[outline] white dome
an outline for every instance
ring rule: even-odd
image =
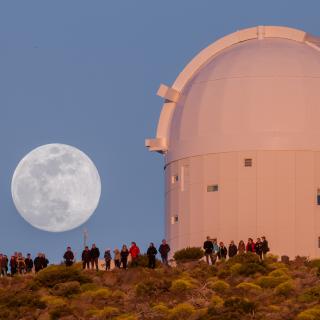
[[[167,147],[167,162],[191,156],[210,153],[249,150],[320,150],[320,48],[305,39],[309,36],[298,30],[280,27],[264,27],[263,32],[267,33],[268,28],[273,28],[273,36],[259,36],[259,27],[245,30],[237,33],[254,32],[256,36],[238,40],[231,45],[227,44],[210,57],[188,78],[180,89],[179,98],[172,113],[165,139]],[[286,35],[291,32],[293,36],[282,36],[286,29]],[[226,41],[223,37],[220,42]],[[209,47],[202,52],[208,51]]]

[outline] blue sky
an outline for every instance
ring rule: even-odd
[[[58,262],[69,243],[79,255],[82,249],[82,227],[64,233],[49,233],[36,229],[23,220],[17,212],[11,198],[10,185],[13,172],[18,163],[24,155],[39,145],[57,142],[73,145],[88,154],[98,168],[102,181],[102,195],[98,208],[86,225],[89,232],[89,243],[96,242],[100,249],[119,246],[134,239],[144,252],[150,240],[158,244],[164,236],[164,214],[163,160],[160,155],[148,152],[144,146],[144,138],[154,137],[162,102],[155,94],[160,83],[171,84],[184,66],[197,52],[220,37],[242,28],[258,25],[283,25],[301,29],[320,36],[319,1],[205,1],[171,0],[153,1],[149,0],[131,1],[33,0],[24,1],[0,0],[0,140],[1,144],[0,171],[0,251],[10,254],[16,250],[34,253],[44,250],[52,262]]]

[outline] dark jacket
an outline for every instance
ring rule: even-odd
[[[147,251],[147,255],[150,256],[156,256],[158,252],[156,248],[154,246],[150,246]]]
[[[120,254],[121,256],[121,260],[126,260],[127,259],[129,254],[129,250],[121,250]]]
[[[162,257],[166,257],[170,251],[170,246],[167,244],[163,245],[162,243],[159,248],[159,251]]]
[[[203,249],[205,250],[205,254],[212,254],[213,250],[214,246],[213,248],[213,244],[212,241],[208,240],[206,240],[203,245]]]
[[[41,257],[36,257],[34,260],[34,264],[35,270],[36,272],[42,269],[43,268],[41,260]]]
[[[255,251],[258,255],[262,253],[262,242],[258,242],[256,243],[255,243],[254,247]]]
[[[235,244],[231,245],[230,243],[229,247],[228,252],[229,257],[233,257],[233,256],[237,255],[237,250],[238,252],[237,246]]]
[[[262,252],[265,254],[270,251],[268,244],[268,241],[267,240],[263,240],[262,243]]]
[[[96,247],[97,248],[93,248],[90,250],[90,254],[92,260],[93,259],[99,258],[100,254],[100,252],[98,248]]]
[[[225,259],[227,256],[227,248],[225,246],[221,247],[219,245],[219,249],[218,254],[219,259]]]
[[[72,251],[66,251],[63,257],[66,261],[67,262],[73,262],[74,259],[74,255]]]
[[[255,245],[253,241],[250,245],[250,243],[247,243],[246,248],[246,252],[255,252]]]
[[[28,270],[32,270],[33,266],[33,260],[30,258],[26,258],[25,261],[26,269]]]
[[[111,255],[110,251],[105,251],[104,256],[105,261],[111,261],[112,257],[111,259]]]
[[[91,255],[90,250],[83,250],[82,255],[82,261],[87,262],[89,262],[91,259]]]

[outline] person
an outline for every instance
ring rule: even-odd
[[[137,264],[137,260],[140,253],[140,249],[139,248],[133,240],[131,243],[131,248],[130,246],[129,252],[131,256],[131,264],[132,266],[136,266]]]
[[[213,263],[214,265],[216,261],[219,253],[219,246],[217,240],[217,238],[214,238],[212,242],[213,244],[213,259],[214,263]]]
[[[3,256],[5,260],[5,266],[6,274],[8,274],[8,263],[9,261],[7,255],[3,255]]]
[[[247,253],[250,252],[254,253],[255,251],[255,245],[252,238],[248,238],[248,241],[246,247],[246,251]]]
[[[109,247],[108,249],[106,249],[104,254],[105,264],[106,271],[110,270],[111,260],[111,255]]]
[[[17,260],[15,255],[12,255],[10,259],[10,272],[12,276],[17,273]]]
[[[256,254],[258,255],[260,260],[262,260],[262,243],[260,238],[257,238],[257,240],[254,247]]]
[[[122,267],[123,269],[127,269],[127,263],[129,252],[129,251],[126,245],[123,245],[122,248],[121,253],[120,251],[121,261]]]
[[[210,258],[212,266],[214,264],[213,253],[213,244],[211,240],[210,241],[210,236],[207,236],[206,240],[203,245],[203,249],[205,250],[205,256],[207,264],[209,265],[209,258]]]
[[[40,271],[40,269],[41,271],[43,267],[42,264],[42,254],[40,253],[39,252],[37,256],[34,260],[34,265],[35,271],[36,273]]]
[[[154,245],[155,244],[151,242],[148,249],[147,248],[148,264],[148,268],[154,269],[156,266],[156,256],[158,252]]]
[[[167,266],[168,266],[168,255],[170,251],[170,247],[167,243],[165,239],[163,239],[161,244],[159,248],[160,256],[161,254],[162,263]]]
[[[113,252],[114,254],[114,260],[115,266],[116,268],[120,268],[121,261],[121,257],[120,252],[118,248],[115,248]]]
[[[19,251],[17,261],[19,275],[20,274],[26,273],[25,272],[26,269],[25,260],[21,252],[20,253]]]
[[[230,259],[231,258],[235,256],[236,254],[237,256],[237,253],[238,249],[233,240],[232,240],[229,245],[228,251],[228,255]]]
[[[1,272],[1,276],[6,276],[7,274],[7,262],[5,257],[1,252],[0,255],[0,264]]]
[[[268,241],[267,241],[265,236],[263,236],[261,237],[262,241],[262,249],[263,259],[265,259],[267,254],[270,250],[269,248]]]
[[[42,253],[41,256],[41,261],[42,269],[46,268],[48,266],[49,262],[49,261],[46,257],[44,253]]]
[[[244,254],[246,250],[246,248],[245,244],[243,240],[240,240],[238,246],[238,254]]]
[[[65,261],[65,264],[68,268],[68,266],[72,266],[74,262],[74,253],[72,251],[70,245],[69,247],[68,245],[67,250],[64,254],[63,257]]]
[[[219,243],[219,247],[218,256],[219,260],[225,260],[227,256],[227,249],[224,244],[225,243],[221,242]]]
[[[85,248],[82,252],[82,265],[83,269],[90,269],[90,265],[91,257],[90,251],[88,246],[85,246]]]
[[[93,242],[92,247],[90,251],[91,263],[91,268],[94,269],[94,266],[98,272],[99,269],[98,264],[98,262],[100,254],[100,252],[98,248],[97,249],[95,242],[94,244]]]
[[[31,255],[32,254],[28,253],[26,259],[25,257],[26,272],[28,273],[32,272],[33,266],[33,261],[31,257]]]

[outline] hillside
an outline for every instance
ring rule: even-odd
[[[219,263],[215,266],[208,266],[202,261],[183,263],[173,268],[164,268],[160,266],[154,270],[139,267],[126,270],[100,271],[82,271],[79,265],[68,268],[61,266],[51,266],[35,275],[29,275],[0,278],[0,319],[37,319],[41,320],[52,319],[72,320],[77,319],[108,319],[125,320],[146,319],[193,320],[226,319],[311,320],[320,319],[320,260],[309,261],[303,258],[298,258],[286,265],[277,261],[272,256],[262,263],[257,260],[257,256],[252,254],[237,256],[225,262]]]

